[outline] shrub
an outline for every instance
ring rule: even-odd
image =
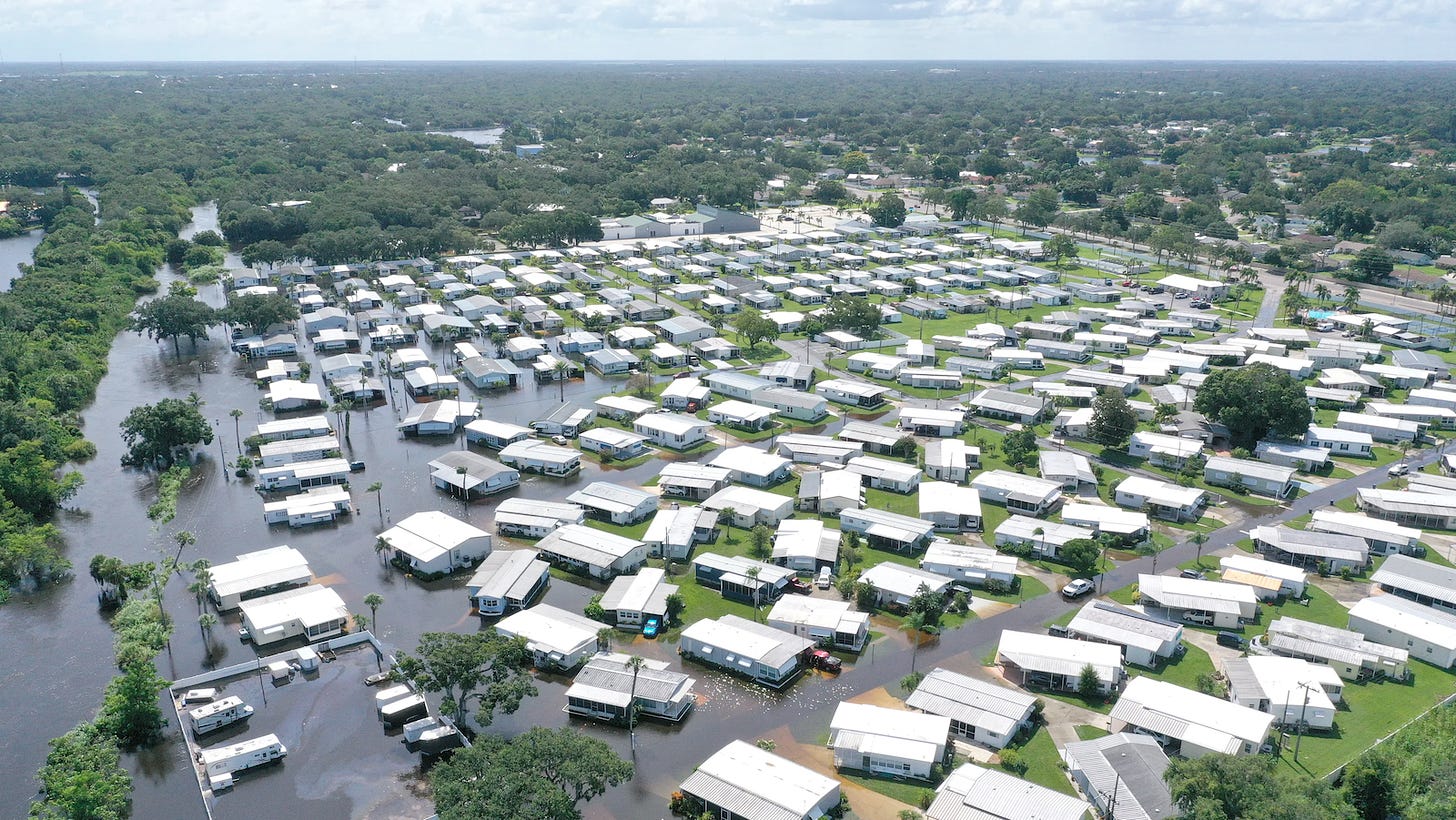
[[[1009,748],[1002,750],[999,754],[1001,767],[1019,776],[1025,774],[1029,767],[1018,750]]]

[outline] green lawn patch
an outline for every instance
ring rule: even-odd
[[[1108,736],[1110,733],[1106,730],[1099,727],[1084,724],[1080,724],[1073,727],[1080,741],[1093,740]]]
[[[1205,675],[1212,677],[1215,671],[1212,661],[1206,651],[1194,645],[1185,643],[1185,653],[1175,661],[1165,662],[1155,669],[1149,670],[1138,667],[1128,667],[1133,677],[1144,675],[1196,691],[1199,677]]]
[[[630,526],[620,526],[603,520],[588,518],[585,522],[587,526],[641,541],[651,522],[650,515],[646,520]]]
[[[1396,730],[1452,693],[1456,678],[1451,673],[1420,662],[1411,663],[1412,682],[1347,683],[1344,689],[1344,703],[1335,715],[1335,730],[1327,735],[1308,734],[1303,737],[1299,762],[1293,759],[1293,737],[1286,746],[1279,762],[1309,776],[1323,777],[1356,757],[1378,739]]]
[[[1008,748],[1016,749],[1027,769],[1021,777],[1029,781],[1065,794],[1076,795],[1076,791],[1065,773],[1064,765],[1049,732],[1043,727],[1038,727],[1028,740],[1011,744]]]
[[[1282,604],[1264,604],[1264,623],[1271,622],[1274,618],[1285,616],[1341,628],[1348,628],[1348,610],[1326,592],[1311,583],[1306,586],[1306,594],[1309,601],[1308,605],[1301,604],[1291,598],[1286,598]]]
[[[895,780],[845,771],[839,771],[835,775],[844,780],[851,782],[895,800],[913,807],[919,807],[921,795],[928,790],[933,791],[934,785],[925,781],[903,780]]]
[[[1119,603],[1130,606],[1136,603],[1135,597],[1137,584],[1134,583],[1106,593],[1106,597]]]
[[[981,599],[1013,604],[1032,599],[1047,593],[1049,589],[1043,582],[1033,576],[1024,575],[1020,576],[1020,593],[990,594],[981,589],[974,590],[973,597]]]

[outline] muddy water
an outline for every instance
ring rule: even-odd
[[[464,578],[424,586],[382,566],[371,548],[377,532],[413,512],[438,508],[493,530],[490,501],[463,506],[430,487],[425,464],[460,441],[402,439],[393,428],[402,410],[388,404],[353,413],[345,454],[369,465],[352,488],[357,514],[335,526],[298,530],[264,525],[258,493],[220,468],[220,455],[233,459],[241,436],[272,416],[261,411],[251,373],[258,366],[231,354],[219,330],[195,348],[183,341],[181,351],[128,333],[117,338],[95,403],[85,414],[86,435],[99,447],[96,459],[80,467],[87,482],[59,522],[70,558],[81,572],[70,584],[19,597],[0,611],[0,708],[13,728],[0,746],[0,816],[22,816],[35,788],[33,774],[45,755],[45,741],[93,714],[112,669],[111,636],[103,621],[84,565],[99,551],[129,560],[159,560],[173,551],[172,534],[187,529],[198,539],[181,557],[225,562],[242,552],[287,543],[303,551],[320,579],[338,591],[354,612],[368,612],[361,599],[373,591],[383,595],[376,632],[388,646],[409,650],[424,631],[481,629],[465,608]],[[909,669],[902,639],[890,638],[839,680],[810,675],[782,693],[770,693],[702,667],[690,667],[704,702],[682,726],[640,725],[635,756],[624,730],[578,723],[637,761],[638,778],[585,807],[588,817],[636,818],[665,815],[665,798],[695,765],[733,737],[753,738],[786,725],[809,740],[825,729],[838,699],[897,678]],[[135,405],[198,392],[218,433],[217,441],[203,449],[173,523],[158,528],[144,516],[155,493],[153,477],[120,467],[119,421]],[[174,733],[166,744],[126,760],[136,777],[134,817],[201,817],[200,799],[179,738]],[[195,624],[199,608],[178,578],[166,590],[166,608],[178,621],[171,647],[157,661],[163,677],[177,678],[253,657],[252,649],[235,639],[236,615],[224,619],[209,649]],[[298,790],[238,791],[220,804],[220,817],[261,817],[306,810],[311,817],[342,818],[368,813],[343,795],[310,794],[301,780]],[[481,397],[484,417],[525,423],[557,406],[560,388],[528,384],[513,392]],[[659,461],[607,472],[588,463],[580,475],[567,480],[528,478],[519,493],[529,497],[556,500],[598,477],[639,484],[656,474]],[[490,731],[515,732],[533,725],[568,725],[562,710],[565,679],[542,678],[539,693],[517,715],[500,717]],[[577,612],[597,590],[555,579],[544,600]],[[588,401],[622,386],[590,375],[565,387],[565,398]],[[638,639],[618,648],[646,656],[673,659],[675,645]],[[205,207],[185,235],[215,226],[215,209]],[[221,288],[205,287],[202,298],[220,306]],[[375,481],[385,485],[378,501],[363,489]],[[417,816],[429,815],[428,802],[416,797]],[[228,410],[244,411],[236,432]]]

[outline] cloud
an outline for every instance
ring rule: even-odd
[[[1334,0],[1270,2],[1266,0],[759,0],[731,3],[714,0],[416,0],[214,0],[28,0],[0,15],[0,31],[7,60],[50,60],[63,51],[69,59],[142,60],[193,59],[314,60],[343,59],[772,59],[1194,58],[1446,59],[1456,26],[1448,0]]]

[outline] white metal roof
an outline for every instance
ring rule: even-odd
[[[799,820],[811,814],[817,806],[839,791],[839,782],[741,740],[734,740],[699,765],[682,784],[682,790],[749,820]]]

